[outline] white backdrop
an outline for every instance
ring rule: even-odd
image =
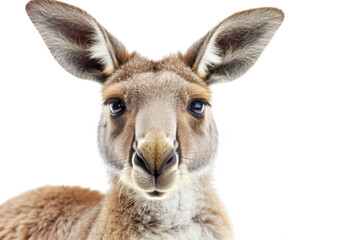
[[[289,1],[283,0],[201,1],[127,1],[105,0],[100,1],[66,0],[89,12],[130,50],[134,50],[151,59],[156,59],[179,50],[184,51],[220,21],[234,12],[256,7],[271,6],[281,8],[285,13],[285,21],[253,68],[239,80],[213,87],[213,109],[220,133],[220,144],[215,171],[215,183],[233,221],[237,239],[274,239],[279,240],[360,239],[360,79],[359,68],[360,42],[359,29],[360,19],[356,1]],[[108,188],[106,174],[97,150],[96,131],[101,104],[100,85],[93,82],[77,79],[62,69],[52,57],[25,12],[26,0],[18,0],[0,4],[1,35],[0,42],[0,203],[24,191],[45,185],[78,185],[106,192]]]

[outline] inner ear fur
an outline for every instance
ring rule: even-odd
[[[130,57],[122,43],[121,43],[109,33],[90,15],[86,12],[72,5],[61,2],[50,0],[32,0],[26,6],[27,13],[42,37],[53,56],[63,68],[72,74],[80,78],[96,80],[96,81],[103,82],[118,68],[123,64],[128,61]]]
[[[184,61],[201,77],[209,84],[224,81],[231,81],[241,76],[254,64],[277,30],[283,21],[284,15],[280,9],[274,8],[257,8],[237,13],[227,18],[214,28],[198,41],[194,43],[183,57]]]

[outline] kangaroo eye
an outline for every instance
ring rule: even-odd
[[[204,115],[205,109],[205,105],[206,105],[203,101],[199,100],[193,100],[189,105],[187,109],[189,113],[193,115],[194,117],[198,118],[202,118]]]
[[[116,99],[112,102],[111,102],[109,106],[110,106],[110,112],[112,117],[117,117],[124,113],[126,111],[126,107],[124,101],[122,99],[118,98],[119,99]]]

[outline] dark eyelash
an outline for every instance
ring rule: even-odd
[[[111,98],[110,98],[106,100],[103,102],[103,106],[109,105],[110,104],[120,98],[113,97]]]

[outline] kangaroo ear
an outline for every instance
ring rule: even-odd
[[[237,13],[227,18],[196,43],[192,45],[184,57],[185,62],[201,77],[206,80],[207,84],[210,84],[223,81],[231,81],[243,75],[256,61],[283,21],[284,15],[281,10],[274,8],[258,8]]]
[[[119,66],[129,60],[130,56],[123,45],[104,29],[94,18],[84,11],[71,5],[65,3],[49,0],[32,0],[26,6],[26,10],[30,18],[39,32],[53,56],[62,67],[70,73],[80,78],[96,80],[103,83]]]

